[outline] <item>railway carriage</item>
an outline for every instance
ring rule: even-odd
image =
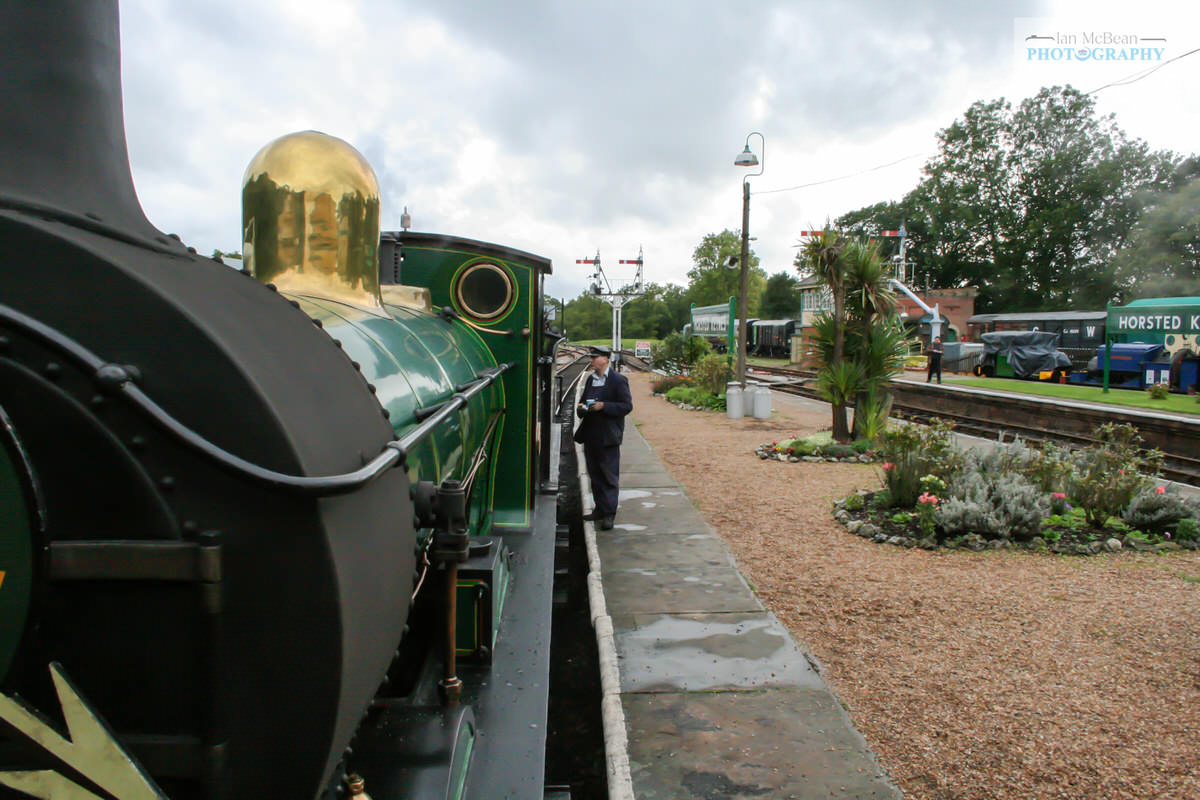
[[[0,31],[4,83],[0,111],[0,660],[0,796],[97,798],[274,798],[541,797],[543,787],[556,496],[551,472],[557,434],[549,423],[552,350],[539,312],[549,260],[498,245],[432,234],[379,232],[379,189],[370,165],[346,142],[310,131],[283,137],[261,149],[247,168],[243,190],[244,272],[201,256],[147,222],[135,197],[125,150],[115,2],[49,1],[5,6]]]

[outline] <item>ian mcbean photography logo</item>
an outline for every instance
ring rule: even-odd
[[[1025,60],[1029,62],[1161,62],[1166,52],[1166,37],[1148,36],[1110,30],[1078,30],[1074,31],[1050,31],[1046,33],[1031,33],[1024,37],[1024,48]]]

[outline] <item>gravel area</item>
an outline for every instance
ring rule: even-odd
[[[633,375],[634,423],[707,519],[729,543],[757,594],[822,664],[823,672],[860,730],[910,800],[995,800],[999,798],[1200,798],[1200,551],[1158,555],[1125,553],[1084,558],[1010,551],[928,552],[875,544],[850,534],[831,517],[831,502],[855,489],[879,486],[878,468],[869,465],[790,463],[757,459],[756,444],[829,428],[829,411],[789,407],[782,398],[771,420],[729,420],[719,413],[684,411],[651,394],[646,375]]]

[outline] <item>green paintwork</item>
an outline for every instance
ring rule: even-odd
[[[5,427],[0,432],[0,574],[0,642],[0,681],[4,678],[22,636],[29,609],[33,576],[33,556],[34,510],[31,505],[29,476],[20,457],[15,438],[10,428]],[[0,416],[0,425],[8,421]]]
[[[508,251],[509,257],[483,249],[495,246],[447,238],[444,244],[405,242],[402,277],[405,284],[428,287],[435,307],[450,307],[462,314],[453,292],[456,277],[473,264],[485,262],[497,265],[509,273],[516,290],[515,302],[501,319],[476,323],[486,329],[511,333],[505,335],[486,333],[473,335],[490,351],[497,362],[515,362],[515,366],[503,375],[505,410],[499,439],[499,453],[493,466],[500,465],[494,480],[493,525],[499,529],[531,526],[534,492],[537,427],[535,423],[536,341],[542,332],[537,313],[542,308],[540,267],[533,257],[527,262],[516,256],[517,251]],[[464,323],[455,324],[468,329]]]
[[[397,436],[402,436],[418,424],[413,414],[418,408],[431,406],[451,398],[456,386],[474,380],[478,372],[496,363],[471,330],[433,315],[399,307],[388,307],[391,318],[379,317],[333,301],[298,297],[302,310],[315,320],[340,344],[348,357],[357,363],[365,381],[375,387],[376,394]],[[415,447],[406,460],[411,483],[423,480],[439,483],[448,478],[461,479],[469,468],[492,417],[503,407],[504,397],[501,387],[493,387],[472,398],[467,406]],[[475,534],[485,531],[489,523],[490,470],[485,468],[478,474],[471,498],[470,533]],[[330,409],[330,424],[337,424],[337,410]]]

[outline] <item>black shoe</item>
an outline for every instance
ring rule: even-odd
[[[597,511],[593,511],[585,514],[581,517],[585,521],[595,521],[599,520],[603,518],[601,514]]]
[[[602,519],[599,526],[600,530],[609,530],[613,529],[614,525],[614,517],[608,516]]]

